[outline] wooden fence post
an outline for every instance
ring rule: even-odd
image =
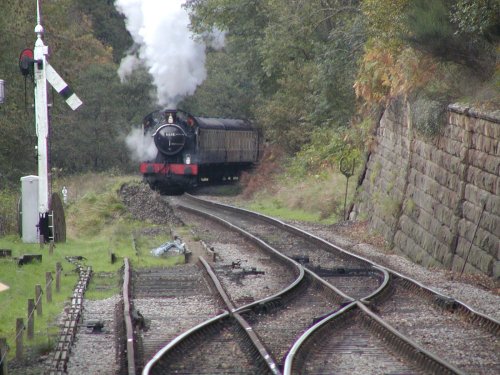
[[[25,329],[24,323],[22,318],[18,318],[16,321],[16,360],[20,361],[21,359],[22,361],[23,353],[23,343],[24,327]]]
[[[7,358],[7,342],[6,338],[0,338],[0,362],[1,360],[0,367],[0,375],[8,375]]]
[[[35,306],[34,299],[28,299],[28,330],[27,335],[28,339],[33,339],[34,335],[34,314]]]
[[[50,272],[46,272],[46,299],[47,303],[51,303],[52,301],[52,273]]]
[[[36,284],[38,285],[35,285],[35,304],[37,312],[37,316],[41,317],[43,313],[42,306],[42,289],[40,284]]]
[[[60,262],[57,262],[56,265],[56,292],[59,293],[60,291],[60,281],[62,266]]]

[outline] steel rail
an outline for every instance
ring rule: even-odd
[[[464,372],[447,362],[428,351],[407,337],[403,335],[372,312],[360,301],[355,301],[337,312],[329,316],[316,324],[309,329],[295,342],[285,360],[283,375],[290,375],[297,372],[295,369],[297,361],[303,360],[300,354],[304,347],[315,340],[313,336],[318,333],[321,329],[328,329],[327,325],[334,324],[336,321],[352,319],[347,315],[356,309],[360,310],[361,318],[364,325],[378,336],[379,336],[393,348],[408,359],[416,362],[422,368],[427,371],[434,373],[444,374],[465,375]]]
[[[175,338],[165,346],[156,353],[153,357],[145,366],[142,371],[142,375],[148,375],[153,373],[155,367],[166,353],[167,353],[177,346],[189,337],[193,336],[196,333],[202,332],[204,329],[208,329],[209,327],[218,323],[230,317],[230,313],[228,311],[224,311],[224,312],[212,318],[207,320],[192,328],[186,331]]]
[[[283,228],[291,233],[297,234],[303,238],[309,238],[320,244],[325,248],[330,250],[334,250],[346,255],[368,263],[379,269],[386,270],[393,277],[399,277],[409,283],[413,284],[422,290],[444,299],[450,298],[430,287],[424,285],[418,281],[404,275],[390,268],[378,264],[368,259],[352,253],[342,248],[312,234],[284,222],[278,219],[265,215],[241,208],[202,199],[185,193],[185,197],[199,203],[214,207],[220,207],[227,210],[240,212],[250,217],[255,217],[262,220]],[[458,300],[453,299],[458,311],[465,315],[469,316],[470,321],[479,325],[488,327],[496,334],[500,334],[500,321],[487,315],[477,311],[473,308]],[[377,296],[373,295],[369,296],[371,300],[382,294],[377,292]],[[365,300],[369,297],[365,297],[361,300]]]
[[[298,274],[294,282],[281,291],[272,295],[240,307],[235,310],[236,312],[240,312],[258,307],[262,307],[281,299],[285,295],[292,291],[304,280],[305,274],[304,267],[299,263],[281,253],[262,240],[248,232],[214,215],[185,206],[178,206],[188,212],[194,213],[197,215],[216,221],[230,229],[239,233],[262,249],[268,251],[273,257],[279,261],[289,263],[295,266],[296,273]]]
[[[134,342],[135,344],[134,336],[134,332],[131,315],[130,285],[130,268],[129,259],[125,257],[124,262],[124,267],[123,288],[122,293],[123,297],[124,309],[124,316],[126,332],[126,337],[127,363],[127,367],[128,375],[136,375],[135,355]]]
[[[274,360],[251,327],[239,313],[235,312],[235,308],[207,261],[201,256],[200,261],[223,300],[229,308],[229,310],[192,328],[178,336],[159,351],[154,356],[146,365],[143,370],[142,375],[148,375],[154,373],[154,369],[165,355],[172,351],[189,338],[218,323],[224,320],[234,318],[248,337],[256,351],[257,351],[271,373],[281,375],[279,368]],[[256,302],[261,304],[262,300]]]
[[[341,291],[336,287],[317,275],[312,271],[305,268],[299,263],[275,249],[264,241],[241,228],[219,217],[206,212],[197,210],[193,208],[185,206],[177,206],[181,209],[209,219],[217,222],[223,225],[229,229],[234,230],[258,245],[260,247],[265,250],[271,251],[271,254],[278,255],[281,259],[285,259],[290,263],[299,267],[300,273],[296,281],[282,291],[273,295],[240,307],[235,309],[235,312],[239,312],[239,313],[259,307],[259,308],[267,304],[277,300],[281,297],[294,289],[301,282],[304,277],[304,272],[306,272],[318,282],[334,292],[336,295],[334,299],[338,303],[343,305],[354,301],[354,299]],[[388,276],[385,275],[383,285],[387,285],[388,279],[387,281]],[[379,271],[384,272],[380,268],[376,267]],[[375,293],[381,288],[379,287]],[[342,300],[338,297],[342,297]]]
[[[338,295],[344,299],[343,301],[335,300],[343,305],[355,300],[325,280],[309,269],[305,268],[293,259],[283,254],[266,243],[266,242],[241,228],[215,215],[189,207],[180,205],[179,208],[186,211],[196,214],[217,222],[232,230],[236,231],[252,241],[262,248],[266,250],[272,251],[273,254],[277,254],[282,258],[287,260],[291,263],[298,265],[318,281],[334,291]],[[372,293],[368,296],[367,296],[362,299],[368,301],[382,292],[382,290],[386,288],[390,280],[390,276],[387,270],[374,264],[369,265],[384,275],[384,279],[379,287]],[[250,309],[256,305],[261,303],[258,301],[241,307],[235,310],[239,312]],[[268,297],[266,299],[274,299],[276,295]]]
[[[283,375],[292,374],[294,362],[299,354],[301,349],[307,341],[312,340],[312,335],[327,324],[337,319],[343,319],[346,314],[345,313],[351,310],[357,306],[355,301],[351,303],[320,321],[311,327],[298,338],[293,345],[285,359]]]
[[[270,296],[243,306],[235,308],[222,288],[215,275],[208,265],[204,258],[200,256],[200,260],[206,268],[209,275],[217,281],[219,292],[228,306],[230,310],[191,329],[178,336],[172,341],[159,351],[155,355],[145,366],[142,373],[144,375],[149,375],[154,367],[161,359],[165,354],[172,350],[190,336],[204,329],[213,323],[233,316],[240,324],[251,340],[258,343],[254,345],[266,362],[271,372],[279,374],[279,368],[260,340],[251,327],[240,314],[251,309],[262,307],[280,300],[282,296],[289,293],[297,288],[304,280],[306,272],[316,279],[320,283],[334,291],[338,295],[337,299],[342,303],[352,303],[353,299],[348,296],[315,274],[308,270],[306,271],[301,264],[282,254],[265,242],[255,236],[232,224],[222,219],[210,214],[187,207],[181,207],[187,211],[195,213],[216,221],[225,226],[239,233],[256,244],[263,249],[270,252],[271,255],[280,261],[288,263],[294,266],[299,276],[291,284],[281,291]]]
[[[370,303],[370,301],[375,299],[378,296],[382,294],[386,291],[389,286],[390,281],[391,279],[391,275],[387,269],[374,265],[373,266],[374,268],[378,270],[384,275],[384,279],[378,288],[369,295],[360,299],[360,301],[362,301],[365,303]]]
[[[230,311],[230,315],[235,318],[238,323],[243,329],[248,336],[254,347],[258,352],[260,356],[266,364],[270,371],[274,374],[281,375],[278,366],[262,342],[255,333],[252,328],[244,318],[239,313],[235,312],[235,308],[229,297],[212,269],[206,260],[202,257],[200,257],[200,261],[205,268],[217,290],[222,297]]]
[[[358,301],[356,303],[357,307],[363,311],[363,319],[369,327],[384,337],[387,337],[393,341],[393,346],[397,348],[402,354],[405,354],[411,358],[416,358],[418,363],[425,369],[430,370],[435,373],[444,374],[466,375],[467,374],[453,365],[442,359],[425,349],[420,345],[402,334],[375,314],[362,303]]]

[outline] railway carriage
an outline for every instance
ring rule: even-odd
[[[146,182],[154,189],[166,194],[178,194],[203,184],[210,184],[229,183],[238,179],[241,171],[252,167],[259,157],[259,134],[257,129],[248,121],[237,119],[209,118],[193,116],[181,110],[163,110],[152,112],[143,119],[143,128],[144,136],[153,138],[156,149],[156,158],[141,163],[140,170]]]

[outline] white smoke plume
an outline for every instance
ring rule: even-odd
[[[201,84],[206,77],[205,62],[205,45],[195,40],[189,29],[190,20],[187,12],[182,6],[185,0],[115,0],[115,6],[126,18],[126,26],[138,48],[136,54],[127,56],[122,60],[119,73],[122,80],[131,73],[139,60],[146,66],[157,89],[157,96],[158,104],[174,108],[183,97],[193,94],[197,86]]]
[[[157,153],[157,149],[154,143],[154,140],[150,133],[144,134],[141,128],[135,128],[126,136],[125,141],[127,146],[131,153],[132,160],[141,162],[147,160],[151,161],[155,158]]]
[[[118,70],[118,74],[122,82],[124,82],[129,75],[137,68],[141,65],[141,63],[137,56],[133,55],[128,55],[122,59]]]

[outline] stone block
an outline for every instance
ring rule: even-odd
[[[476,186],[481,189],[485,190],[490,193],[494,194],[498,181],[498,176],[492,175],[493,174],[486,173],[476,167],[470,166],[468,170],[467,176],[466,178],[467,182],[472,184]]]
[[[491,274],[493,266],[494,259],[491,255],[483,251],[479,248],[473,245],[471,248],[469,258],[466,260],[470,263],[476,268],[483,273],[487,274]]]
[[[481,134],[474,133],[472,136],[472,140],[471,145],[472,148],[485,153],[489,154],[493,154],[493,151],[495,143],[492,138],[490,138]]]
[[[484,211],[481,218],[480,224],[480,228],[482,228],[485,230],[498,238],[500,238],[500,217],[492,214],[487,211]]]
[[[492,276],[495,280],[499,280],[500,278],[500,261],[495,261],[493,265],[492,272]]]
[[[498,236],[491,233],[482,229],[483,228],[478,228],[477,234],[474,243],[482,250],[488,253],[497,259],[500,259],[499,255],[500,249],[500,244],[498,240]]]
[[[461,236],[459,236],[455,253],[459,256],[465,258],[467,253],[468,253],[470,246],[471,248],[471,243],[465,238]]]

